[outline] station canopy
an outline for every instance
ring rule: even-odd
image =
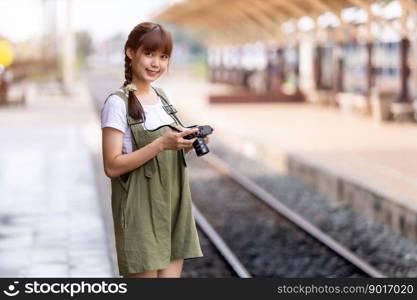
[[[392,1],[360,0],[178,0],[172,2],[165,10],[161,11],[153,17],[154,21],[174,24],[187,30],[191,33],[198,36],[206,45],[229,45],[247,43],[258,41],[269,42],[276,42],[286,38],[291,35],[291,31],[286,32],[282,27],[288,24],[296,24],[302,19],[309,19],[312,27],[317,28],[316,24],[320,16],[329,15],[338,21],[338,27],[343,28],[354,29],[359,23],[345,21],[342,16],[342,11],[348,8],[357,9],[369,16],[369,20],[381,23],[399,32],[401,29],[395,28],[390,20],[383,16],[375,13],[371,6],[376,3],[381,6],[387,5]],[[400,7],[406,6],[406,12],[410,7],[415,11],[415,2],[411,0],[399,0]],[[297,31],[300,25],[295,25]]]

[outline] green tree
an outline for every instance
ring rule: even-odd
[[[93,42],[91,37],[89,33],[84,31],[80,31],[82,32],[76,32],[75,34],[76,46],[76,53],[78,64],[84,64],[86,57],[92,53],[93,51]]]

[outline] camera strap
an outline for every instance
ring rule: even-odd
[[[178,123],[178,125],[185,127],[179,119],[176,114],[178,112],[174,107],[169,101],[168,98],[162,89],[158,87],[153,87],[152,85],[152,87],[160,98],[162,99],[163,105],[164,110]]]

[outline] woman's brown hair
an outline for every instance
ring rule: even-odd
[[[132,72],[131,59],[126,55],[128,47],[135,52],[141,47],[141,52],[151,52],[159,50],[170,57],[171,55],[173,46],[171,34],[160,25],[152,22],[144,22],[135,26],[129,35],[124,47],[125,57],[125,80],[123,87],[131,83],[133,78]],[[128,98],[128,113],[132,118],[145,121],[145,114],[142,105],[135,95],[133,91],[129,91]]]

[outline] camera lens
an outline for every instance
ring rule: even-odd
[[[196,152],[197,156],[201,156],[206,154],[210,151],[205,143],[203,138],[198,138],[193,144],[193,146]]]

